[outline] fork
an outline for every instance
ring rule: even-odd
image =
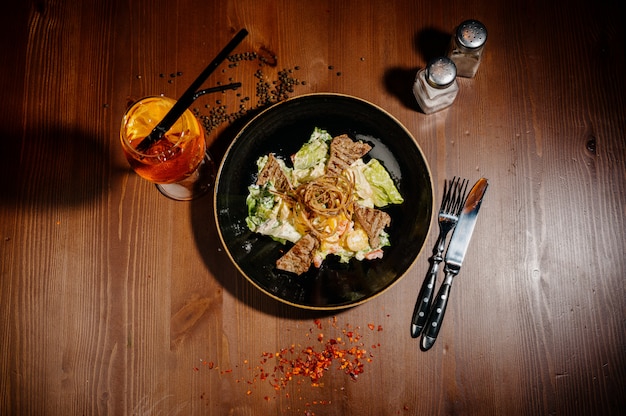
[[[465,200],[468,181],[464,179],[453,177],[452,181],[448,181],[444,182],[444,193],[438,217],[439,230],[439,234],[433,251],[433,255],[430,260],[431,264],[424,280],[417,299],[411,322],[411,335],[414,339],[419,336],[426,322],[432,302],[432,298],[440,263],[443,261],[443,253],[447,236],[452,229],[456,226],[460,212],[463,206]]]

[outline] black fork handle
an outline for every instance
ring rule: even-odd
[[[446,233],[440,233],[428,272],[422,284],[415,306],[411,322],[411,336],[415,338],[419,337],[426,322],[430,309],[435,288],[436,280],[440,264],[443,260],[443,253],[445,245]]]

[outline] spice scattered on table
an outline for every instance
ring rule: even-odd
[[[254,74],[256,80],[254,101],[249,96],[241,97],[241,93],[237,94],[239,105],[236,110],[230,110],[227,105],[222,103],[221,99],[217,99],[214,106],[207,105],[208,115],[199,109],[195,109],[195,114],[201,121],[206,132],[208,133],[226,123],[232,123],[253,111],[259,110],[281,101],[288,99],[295,91],[296,86],[306,84],[295,76],[294,71],[298,71],[300,67],[284,68],[278,71],[275,80],[264,70],[268,67],[277,67],[278,57],[263,47],[259,52],[245,52],[232,55],[227,58],[229,62],[228,68],[238,67],[241,62],[258,62],[259,67]]]
[[[295,87],[299,85],[306,85],[306,82],[299,79],[295,76],[296,71],[300,70],[299,64],[292,68],[286,67],[277,71],[278,57],[266,47],[262,47],[256,52],[244,52],[231,55],[227,58],[228,65],[221,70],[222,74],[228,77],[228,83],[236,82],[239,77],[227,74],[240,65],[247,62],[258,62],[258,67],[253,74],[256,79],[254,95],[244,96],[242,92],[247,89],[244,84],[236,95],[238,105],[233,109],[231,95],[224,92],[222,98],[216,98],[213,105],[207,104],[190,109],[200,121],[207,134],[225,124],[230,124],[254,111],[259,111],[271,105],[289,98],[295,91]],[[157,76],[169,84],[175,84],[177,78],[184,76],[182,71],[162,71]],[[136,79],[141,80],[145,77],[137,73]],[[226,83],[221,80],[216,82],[218,86]]]
[[[307,342],[290,344],[276,351],[268,351],[261,353],[257,360],[244,360],[237,373],[243,371],[244,375],[236,378],[235,382],[245,386],[244,395],[249,397],[258,391],[267,401],[277,398],[267,395],[267,390],[262,388],[262,385],[270,385],[276,395],[284,393],[286,398],[291,397],[285,390],[292,382],[299,386],[324,387],[323,378],[329,371],[340,371],[352,382],[358,381],[359,376],[363,374],[368,363],[374,360],[374,350],[380,349],[380,344],[371,340],[372,335],[383,330],[382,325],[369,323],[363,328],[349,324],[339,326],[336,316],[326,320],[315,319],[304,336]],[[194,367],[193,371],[199,371],[201,367],[217,371],[222,375],[233,373],[233,369],[221,369],[214,361],[201,360],[202,366]],[[331,404],[328,400],[316,400],[305,404]]]

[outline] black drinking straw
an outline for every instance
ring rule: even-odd
[[[136,148],[137,151],[142,152],[148,149],[154,143],[160,139],[173,125],[198,96],[196,92],[211,74],[228,56],[249,32],[245,29],[241,29],[213,60],[196,79],[183,94],[161,121],[156,125],[149,135],[142,140]]]
[[[203,95],[215,92],[223,92],[227,90],[235,90],[239,88],[242,84],[239,82],[234,82],[236,83],[232,83],[221,86],[213,87],[205,89],[200,90],[194,93],[192,102],[193,101],[194,101],[199,97]]]

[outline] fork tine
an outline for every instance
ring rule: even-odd
[[[453,177],[452,181],[448,180],[444,181],[444,195],[442,201],[440,212],[443,213],[449,213],[451,207],[454,203],[455,184],[458,178]]]
[[[447,191],[444,195],[444,199],[445,205],[442,201],[442,208],[441,212],[445,214],[454,214],[456,205],[457,205],[459,181],[460,179],[455,176],[452,180],[447,183],[448,187]]]
[[[464,178],[461,182],[457,182],[457,185],[454,190],[454,194],[453,201],[450,208],[450,214],[458,216],[463,208],[465,201],[465,195],[467,191],[468,180]]]
[[[467,179],[463,179],[463,180],[460,184],[456,190],[454,206],[452,209],[453,213],[458,216],[463,208],[466,198],[467,186],[469,181]]]
[[[449,214],[453,214],[455,212],[456,204],[457,206],[458,194],[459,184],[460,178],[456,177],[454,178],[453,187],[454,187],[452,196],[449,204],[448,211]]]

